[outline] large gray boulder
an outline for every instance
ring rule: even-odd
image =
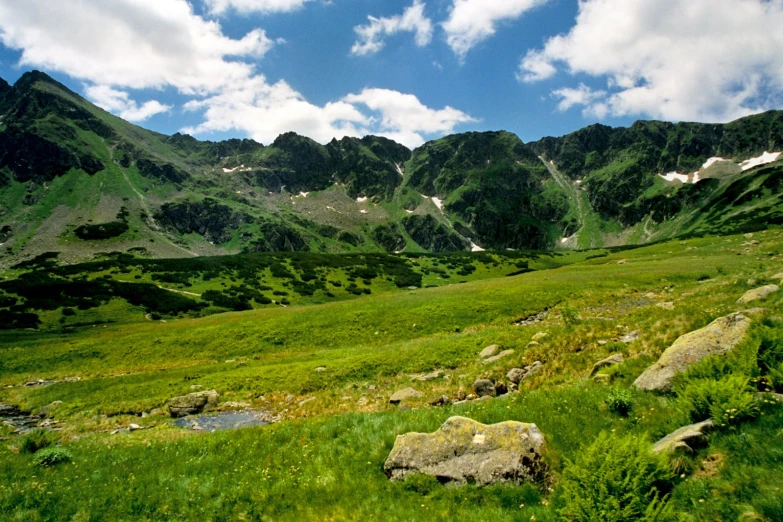
[[[383,467],[391,480],[403,480],[409,475],[421,473],[437,477],[440,482],[456,485],[471,483],[482,486],[498,483],[520,484],[525,483],[544,483],[548,475],[548,467],[541,457],[545,443],[544,436],[535,425],[509,421],[491,425],[485,425],[464,417],[451,417],[433,434],[409,433],[397,437],[395,444]]]
[[[712,420],[707,420],[699,423],[683,427],[668,435],[654,444],[652,451],[657,454],[664,453],[672,453],[680,451],[691,452],[695,449],[694,445],[701,444],[704,440],[707,432],[713,428],[714,424]]]
[[[711,355],[724,354],[732,350],[744,339],[751,324],[750,319],[739,313],[717,319],[704,328],[691,332],[682,336],[663,353],[658,362],[647,368],[643,374],[636,379],[634,385],[641,390],[654,391],[669,391],[671,387],[671,381],[674,376],[687,370],[690,366]]]
[[[745,304],[765,298],[774,293],[778,292],[780,288],[776,285],[767,285],[762,287],[747,291],[744,295],[737,300],[737,304]]]
[[[172,417],[177,418],[197,414],[215,407],[217,405],[219,396],[215,390],[210,390],[201,392],[191,393],[187,395],[171,398],[168,402],[169,412]]]

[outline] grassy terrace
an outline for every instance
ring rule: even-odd
[[[586,449],[603,433],[621,442],[626,435],[646,445],[694,419],[685,392],[663,396],[633,391],[629,384],[679,336],[744,307],[734,302],[747,290],[767,283],[783,269],[783,233],[772,229],[749,238],[738,236],[672,242],[595,257],[584,253],[565,266],[508,277],[501,271],[460,284],[413,290],[393,288],[335,302],[302,301],[286,308],[272,307],[200,317],[183,316],[162,321],[137,321],[89,327],[0,332],[0,402],[15,403],[34,413],[54,401],[64,401],[51,414],[62,426],[56,441],[73,454],[72,462],[49,468],[34,465],[19,436],[0,431],[0,510],[9,520],[491,520],[558,520],[573,500],[568,493],[568,468],[585,464]],[[661,495],[666,495],[672,520],[734,520],[752,513],[756,520],[780,520],[783,516],[783,493],[778,480],[783,472],[783,406],[760,402],[746,419],[716,431],[700,453],[668,461]],[[486,423],[513,420],[536,423],[548,439],[547,459],[559,478],[549,490],[507,486],[448,488],[421,477],[391,484],[381,469],[398,433],[434,430],[451,415],[464,415]],[[171,420],[157,411],[170,397],[188,393],[194,384],[219,391],[222,401],[243,401],[281,416],[282,421],[270,426],[211,434],[197,434],[173,427]],[[767,374],[756,362],[760,352],[782,344],[779,293],[760,303],[767,311],[754,315],[753,334],[721,372],[754,383]],[[507,398],[444,407],[428,406],[431,399],[469,389],[477,377],[502,379],[508,369],[541,360],[545,369]],[[586,379],[594,362],[619,351],[627,361],[611,370],[610,386]],[[407,411],[388,405],[389,394],[408,385],[424,393]],[[477,353],[490,343],[516,352],[488,366],[480,363]],[[426,382],[411,381],[413,374],[442,369],[450,378]],[[34,379],[57,380],[74,377],[82,380],[43,387],[19,386]],[[618,393],[632,406],[625,417],[609,407]],[[132,422],[152,428],[131,433],[109,433]],[[520,326],[515,323],[548,310],[541,322]],[[638,330],[638,342],[619,343],[621,335]],[[528,343],[538,331],[550,334],[536,346]]]

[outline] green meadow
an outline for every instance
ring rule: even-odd
[[[577,252],[557,256],[490,253],[452,260],[426,255],[405,257],[407,270],[395,271],[390,261],[345,261],[345,257],[307,254],[282,262],[293,278],[274,276],[271,262],[250,274],[241,267],[186,271],[115,258],[85,280],[138,282],[201,295],[241,286],[263,293],[288,292],[288,306],[249,301],[250,307],[238,312],[209,304],[186,312],[159,313],[153,321],[149,307],[114,295],[61,321],[63,306],[40,311],[38,329],[0,330],[0,400],[36,414],[43,408],[59,429],[48,434],[17,435],[7,426],[0,427],[0,512],[6,520],[765,520],[783,520],[783,405],[758,394],[761,390],[783,392],[783,293],[748,306],[735,303],[746,291],[770,283],[783,269],[783,231],[772,229],[753,235],[687,239],[638,248]],[[397,483],[388,481],[382,466],[399,433],[434,431],[453,414],[489,423],[511,420],[535,423],[546,436],[546,460],[554,473],[551,486],[446,487],[421,475]],[[680,336],[709,324],[714,319],[753,307],[751,334],[730,356],[705,360],[679,379],[671,394],[642,393],[630,386],[634,379]],[[281,419],[272,425],[207,434],[178,428],[164,411],[167,400],[194,389],[217,389],[221,402],[244,403]],[[470,393],[477,377],[504,381],[507,370],[541,361],[544,369],[514,393],[491,400],[444,406],[429,405],[437,397]],[[648,452],[652,443],[679,427],[711,417],[720,425],[694,454],[654,458]],[[63,283],[83,281],[89,267],[67,273],[54,262],[41,260],[42,267],[20,267],[6,274],[6,282],[38,274]],[[614,353],[623,353],[625,362],[608,370],[600,381],[588,378],[594,363]],[[388,404],[391,393],[410,385],[423,394],[402,408]],[[491,343],[515,353],[485,365],[477,354]],[[442,369],[446,378],[419,382],[416,375]],[[419,284],[395,284],[395,277],[407,277],[417,273]],[[346,293],[350,279],[371,292]],[[315,285],[312,295],[297,293],[298,282]],[[186,273],[162,283],[154,274]],[[367,286],[361,276],[361,267],[375,273]],[[616,506],[642,506],[631,515]],[[38,380],[56,382],[47,386],[25,386]],[[656,476],[655,485],[634,478]],[[145,429],[125,432],[131,422]],[[531,344],[534,334],[549,334]],[[317,276],[303,281],[308,270]]]

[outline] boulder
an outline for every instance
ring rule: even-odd
[[[526,373],[526,369],[520,368],[514,368],[509,370],[506,375],[509,380],[510,381],[515,384],[519,384],[523,379]]]
[[[526,373],[522,380],[525,380],[531,378],[539,373],[544,367],[543,363],[539,361],[534,361],[530,366],[526,367]]]
[[[505,350],[491,357],[484,359],[483,363],[485,364],[489,364],[508,356],[513,354],[516,352],[512,349],[508,349],[510,350]]]
[[[707,431],[713,428],[714,424],[712,420],[707,420],[702,422],[683,427],[668,435],[654,444],[652,451],[657,454],[664,453],[673,453],[678,451],[693,452],[693,446],[701,443],[704,439]]]
[[[407,476],[420,473],[436,477],[441,483],[457,485],[473,484],[485,486],[497,483],[518,484],[527,483],[544,484],[548,477],[548,467],[541,457],[545,443],[544,437],[536,425],[509,421],[491,425],[484,425],[466,417],[451,417],[434,434],[408,433],[397,437],[395,444],[384,465],[385,472],[392,481],[404,480]]]
[[[487,379],[479,379],[474,382],[473,387],[475,393],[478,397],[489,396],[496,396],[496,390],[493,382]]]
[[[683,372],[692,365],[711,355],[727,353],[740,343],[744,338],[751,323],[750,319],[741,314],[733,314],[728,316],[717,319],[704,328],[691,332],[680,337],[667,349],[656,363],[646,369],[636,380],[633,384],[639,389],[651,391],[669,391],[671,387],[671,380],[677,374]]]
[[[409,387],[396,392],[390,397],[389,402],[392,404],[398,404],[404,401],[416,398],[421,398],[422,394],[416,390]]]
[[[737,304],[745,304],[765,298],[774,293],[779,291],[779,286],[775,285],[767,285],[762,287],[750,290],[737,300]]]
[[[595,363],[589,377],[592,377],[599,371],[604,368],[620,364],[624,362],[624,356],[621,354],[614,354],[607,358]]]
[[[435,406],[444,406],[450,404],[452,402],[448,396],[444,395],[443,395],[434,400],[430,401],[430,405]]]
[[[497,345],[491,345],[486,347],[480,352],[479,357],[483,359],[487,359],[488,358],[497,355],[501,348]]]
[[[218,393],[214,390],[192,393],[182,396],[171,398],[168,402],[169,412],[172,417],[177,418],[200,413],[216,406],[219,398]]]

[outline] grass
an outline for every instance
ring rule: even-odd
[[[570,498],[556,481],[551,491],[534,487],[444,488],[434,481],[418,478],[401,483],[388,482],[382,465],[399,433],[436,430],[450,415],[464,415],[485,423],[513,420],[536,423],[548,440],[546,458],[559,478],[600,435],[652,442],[690,421],[678,398],[637,392],[629,384],[678,337],[738,309],[736,298],[781,270],[783,233],[774,229],[754,235],[760,244],[749,249],[743,236],[694,239],[619,251],[596,258],[582,252],[580,262],[512,277],[491,277],[492,269],[469,283],[409,291],[379,292],[356,299],[153,322],[127,323],[59,331],[0,332],[0,385],[0,399],[35,412],[54,401],[64,401],[50,414],[61,423],[60,442],[73,461],[48,468],[34,465],[33,455],[18,452],[19,436],[7,434],[0,451],[0,510],[10,520],[420,520],[559,519]],[[783,407],[764,403],[755,419],[724,427],[710,436],[708,447],[678,463],[680,472],[667,483],[670,508],[686,520],[733,520],[748,512],[775,521],[783,514],[778,482],[783,469]],[[283,421],[266,427],[208,434],[184,432],[157,411],[170,397],[188,392],[194,384],[220,392],[222,401],[244,401],[282,416]],[[543,372],[523,383],[521,394],[458,406],[430,407],[430,399],[469,390],[475,378],[503,379],[507,369],[542,360]],[[594,362],[619,351],[627,362],[607,370],[611,387],[586,379]],[[389,394],[410,385],[424,394],[405,411],[387,404]],[[773,331],[779,330],[780,295],[760,303],[770,311],[753,319]],[[491,343],[516,352],[490,366],[479,363],[477,353]],[[32,379],[58,380],[78,376],[82,380],[43,387],[18,386]],[[438,368],[449,378],[420,383],[411,376]],[[532,326],[515,326],[516,322],[548,309],[548,316]],[[150,429],[113,436],[112,431],[133,422]],[[626,345],[618,340],[629,331],[639,331],[639,340]],[[529,342],[538,331],[550,334],[536,345]],[[433,266],[436,256],[424,256],[416,262]],[[539,269],[561,258],[541,257]]]

